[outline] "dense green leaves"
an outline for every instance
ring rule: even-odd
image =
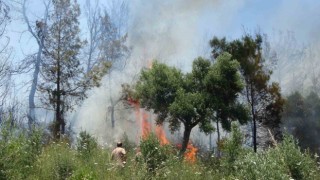
[[[244,86],[243,97],[250,108],[250,112],[253,123],[253,142],[254,150],[257,151],[257,122],[260,122],[268,128],[270,128],[277,139],[281,139],[280,126],[281,113],[283,110],[284,101],[280,92],[280,88],[278,84],[269,82],[272,71],[265,65],[265,60],[262,54],[262,42],[264,40],[260,34],[253,36],[247,34],[240,39],[227,42],[225,38],[220,39],[215,37],[209,42],[213,49],[212,54],[215,59],[224,52],[229,52],[235,60],[239,61],[241,74],[244,81]]]
[[[158,116],[157,123],[161,124],[165,121],[169,121],[169,126],[173,132],[178,129],[182,123],[185,129],[181,151],[184,152],[187,145],[192,128],[199,124],[200,129],[206,133],[213,131],[211,120],[223,120],[225,124],[229,124],[233,120],[237,120],[244,117],[240,122],[245,122],[245,108],[236,102],[239,93],[243,87],[238,71],[239,63],[231,58],[231,54],[223,54],[217,58],[217,62],[213,64],[211,62],[200,57],[193,61],[192,72],[184,74],[179,70],[173,67],[169,67],[166,65],[155,62],[152,69],[142,71],[138,82],[135,89],[135,98],[140,100],[142,107],[153,110]],[[226,125],[223,127],[230,127],[230,125]]]

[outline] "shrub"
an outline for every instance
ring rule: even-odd
[[[271,151],[265,152],[254,153],[253,151],[248,152],[246,155],[234,162],[234,170],[232,176],[239,179],[283,179],[285,180],[290,179],[288,175],[288,172],[283,161],[281,161],[281,157],[279,157],[279,153],[277,153],[273,148]]]
[[[302,153],[299,147],[297,142],[294,140],[292,136],[286,135],[285,136],[283,141],[279,146],[279,150],[281,155],[284,160],[284,161],[290,172],[290,176],[294,179],[316,179],[320,176],[319,171],[317,167],[316,159],[312,158],[312,157],[309,152],[306,152]]]
[[[222,149],[222,154],[223,156],[221,160],[221,165],[224,169],[227,174],[228,174],[232,173],[235,169],[234,168],[234,164],[236,160],[240,158],[240,156],[244,154],[244,150],[242,146],[243,142],[243,136],[240,131],[239,127],[234,123],[232,123],[231,131],[231,135],[230,139],[225,140],[223,145],[221,145]]]
[[[33,165],[41,151],[42,146],[41,141],[41,132],[43,131],[38,130],[34,130],[28,135],[21,130],[19,132],[15,127],[11,127],[3,125],[1,130],[0,149],[0,179],[25,179],[29,175]]]
[[[51,143],[48,147],[47,146],[41,155],[39,157],[35,165],[34,173],[38,179],[53,179],[62,180],[69,178],[77,168],[77,164],[78,164],[76,157],[76,153],[71,149],[68,143],[61,142]]]
[[[147,167],[149,172],[153,172],[157,169],[162,167],[162,166],[168,158],[169,154],[168,155],[169,149],[169,147],[160,145],[160,142],[154,134],[150,134],[145,138],[141,140],[140,145],[141,153],[145,163],[147,164]]]
[[[77,140],[77,150],[79,153],[79,155],[85,159],[86,159],[90,158],[95,150],[97,149],[98,145],[96,139],[90,135],[90,134],[85,131],[81,131]]]

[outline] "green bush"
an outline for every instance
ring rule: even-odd
[[[285,180],[290,179],[288,173],[287,168],[286,168],[284,163],[279,156],[279,153],[275,152],[275,150],[271,150],[267,152],[263,152],[255,153],[251,151],[249,152],[244,156],[236,161],[235,161],[233,165],[235,170],[232,175],[234,177],[240,179],[275,179],[279,180],[283,179]]]
[[[43,152],[39,157],[36,163],[35,164],[34,172],[32,172],[36,175],[37,179],[53,179],[62,180],[69,178],[77,168],[78,162],[76,158],[76,153],[75,151],[71,149],[69,144],[64,142],[53,142],[52,144],[45,148]]]
[[[221,166],[223,167],[224,171],[226,174],[227,175],[231,173],[235,170],[234,165],[235,161],[239,159],[240,157],[244,155],[244,148],[242,147],[243,143],[243,135],[242,135],[238,126],[236,123],[232,123],[231,131],[231,135],[230,138],[224,141],[223,145],[221,145],[222,158],[221,159]]]
[[[24,133],[22,130],[18,131],[17,128],[3,125],[1,130],[0,139],[0,179],[25,179],[29,175],[34,163],[37,159],[38,156],[41,152],[42,145],[41,142],[41,135],[42,131],[38,130],[34,130],[28,134]]]
[[[79,154],[82,158],[87,159],[91,157],[97,148],[98,146],[96,139],[90,135],[90,134],[85,131],[81,131],[79,134],[79,138],[77,140],[77,150]]]
[[[161,168],[168,158],[169,156],[169,151],[170,151],[168,146],[163,146],[161,145],[159,140],[158,139],[154,134],[150,134],[145,138],[141,140],[140,145],[141,153],[145,163],[146,163],[147,167],[149,172],[153,172],[157,169]]]
[[[290,172],[290,176],[294,179],[317,179],[320,177],[319,170],[317,166],[316,158],[312,158],[311,154],[307,152],[302,153],[300,147],[299,149],[298,143],[294,140],[292,136],[286,135],[285,136],[283,141],[279,146],[279,150],[282,157],[286,165]]]
[[[233,164],[235,170],[232,175],[236,178],[243,179],[308,179],[319,179],[320,176],[316,161],[316,160],[311,157],[308,152],[302,153],[296,142],[294,140],[292,136],[285,136],[283,142],[276,147],[262,152],[256,153],[249,151],[242,157],[237,159]]]

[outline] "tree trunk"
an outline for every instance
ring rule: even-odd
[[[256,121],[254,117],[253,119],[253,138],[254,152],[257,152],[257,142],[256,127]]]
[[[60,85],[61,81],[60,78],[61,72],[60,61],[60,38],[59,36],[58,49],[57,67],[57,75],[56,88],[56,92],[53,93],[55,93],[54,96],[56,96],[56,111],[55,109],[56,117],[55,128],[54,133],[55,139],[60,139],[61,135],[61,128],[63,123],[61,111],[61,104],[62,106],[61,99],[61,94]]]
[[[187,148],[189,141],[192,128],[187,125],[185,125],[185,128],[183,138],[182,146],[180,152],[180,156],[184,156],[183,155],[185,152]]]
[[[217,154],[216,154],[219,159],[220,157],[220,140],[221,142],[220,135],[219,122],[217,119],[216,123],[217,131]]]
[[[39,45],[39,49],[37,55],[33,77],[31,89],[29,95],[29,106],[28,119],[28,123],[29,129],[30,131],[33,127],[36,121],[35,118],[35,104],[34,99],[36,91],[38,80],[38,76],[40,69],[40,65],[42,49],[42,45]]]
[[[34,100],[37,86],[38,82],[38,77],[40,70],[41,58],[43,47],[43,43],[46,31],[45,28],[41,29],[42,33],[42,37],[37,36],[37,35],[32,28],[26,12],[26,6],[27,0],[24,0],[22,5],[23,5],[22,10],[23,16],[28,28],[28,30],[31,34],[37,41],[38,47],[38,51],[35,64],[35,68],[33,73],[33,77],[31,89],[29,93],[29,110],[27,115],[28,121],[28,126],[30,131],[34,125],[36,121],[35,112],[35,104]],[[45,5],[44,24],[48,24],[47,23],[49,4],[45,3]]]
[[[254,99],[255,95],[253,87],[253,85],[251,82],[250,86],[250,101],[249,98],[248,99],[249,102],[251,106],[251,110],[253,125],[253,142],[254,152],[257,152],[257,133],[256,118],[255,103]],[[249,96],[246,96],[248,97],[249,97]]]

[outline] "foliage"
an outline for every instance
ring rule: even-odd
[[[45,49],[43,52],[44,55],[41,68],[42,75],[41,82],[39,85],[39,90],[46,95],[41,99],[44,104],[55,112],[55,118],[53,130],[53,135],[56,139],[60,138],[60,134],[64,134],[66,123],[65,116],[66,112],[73,110],[74,106],[78,105],[86,96],[86,91],[95,86],[99,86],[102,76],[104,76],[112,64],[105,62],[93,67],[89,73],[85,73],[81,65],[81,62],[79,56],[80,50],[85,43],[80,38],[80,29],[79,25],[80,8],[77,1],[65,0],[57,0],[52,2],[53,9],[49,16],[49,21],[47,25],[47,34],[44,39],[44,45]]]
[[[225,37],[221,39],[214,37],[210,42],[210,44],[213,49],[212,52],[213,57],[216,58],[224,52],[229,52],[232,56],[232,58],[237,60],[240,64],[240,71],[245,83],[244,94],[244,98],[250,109],[251,118],[253,122],[253,140],[254,150],[256,153],[257,147],[257,121],[262,123],[268,128],[270,128],[277,139],[281,139],[280,123],[281,117],[281,113],[283,110],[284,101],[281,95],[279,85],[276,83],[269,83],[272,72],[266,64],[265,59],[262,54],[263,39],[259,33],[254,37],[249,34],[245,34],[242,38],[228,42]]]
[[[77,140],[77,150],[82,158],[87,159],[91,157],[97,148],[98,146],[96,139],[90,135],[90,134],[85,131],[81,131],[79,134],[79,138]]]
[[[222,150],[223,155],[222,162],[222,166],[230,173],[234,171],[234,165],[235,161],[239,159],[241,154],[242,154],[243,150],[242,143],[243,145],[243,136],[240,131],[239,127],[234,123],[233,123],[231,128],[232,128],[230,139],[226,140],[223,145]]]
[[[135,99],[139,100],[142,107],[153,110],[158,116],[156,123],[161,124],[165,121],[169,121],[169,126],[172,131],[178,130],[182,123],[184,126],[184,132],[182,146],[180,154],[185,152],[189,139],[192,128],[198,125],[203,132],[208,133],[214,130],[211,123],[214,114],[217,114],[217,118],[223,120],[224,127],[228,127],[230,120],[237,120],[242,117],[241,123],[246,121],[245,110],[241,105],[236,103],[238,95],[242,88],[240,77],[237,69],[239,65],[235,60],[231,60],[231,56],[226,53],[219,56],[216,63],[212,64],[211,62],[200,57],[193,61],[192,72],[184,74],[178,69],[156,62],[154,63],[152,68],[148,70],[142,70],[140,78],[135,88]]]
[[[27,135],[22,131],[17,131],[17,128],[11,128],[9,124],[7,124],[8,121],[3,122],[0,133],[0,179],[25,179],[29,175],[33,165],[36,160],[37,160],[38,156],[41,152],[42,147],[41,144],[41,131],[37,130],[34,130]]]
[[[315,179],[319,178],[319,168],[317,164],[315,159],[311,157],[308,152],[302,153],[298,147],[296,143],[291,136],[285,136],[283,142],[276,147],[267,151],[263,152],[255,153],[250,152],[248,153],[240,159],[237,160],[234,165],[236,169],[235,177],[242,179],[291,179]]]
[[[71,176],[75,170],[76,168],[76,162],[75,155],[76,155],[75,151],[70,150],[69,147],[70,146],[68,143],[60,142],[54,142],[54,143],[50,145],[44,149],[44,153],[40,155],[36,163],[35,164],[34,173],[37,174],[38,178],[41,179],[65,179]]]
[[[304,149],[308,149],[314,153],[320,153],[319,149],[320,141],[317,137],[319,136],[320,128],[320,123],[319,119],[320,111],[320,98],[316,93],[312,92],[307,96],[303,97],[299,92],[295,92],[288,96],[286,101],[283,115],[284,129],[298,139],[298,143],[300,147]]]
[[[319,178],[319,170],[317,167],[316,159],[311,157],[312,156],[308,152],[302,153],[300,149],[297,145],[297,143],[293,138],[292,136],[286,136],[281,144],[280,143],[279,150],[280,152],[286,165],[290,172],[291,177],[295,179],[317,179],[318,176]]]
[[[162,168],[168,158],[168,154],[169,150],[167,146],[162,146],[161,147],[160,142],[156,136],[157,135],[151,134],[144,138],[142,139],[140,143],[140,147],[141,153],[145,163],[146,163],[148,170],[148,171],[153,172],[158,169]]]
[[[159,140],[152,134],[145,139],[141,139],[141,153],[142,161],[136,161],[138,154],[128,153],[127,163],[125,168],[115,168],[110,158],[112,149],[104,149],[98,146],[95,149],[94,153],[90,153],[90,158],[84,159],[83,156],[79,156],[79,152],[68,143],[61,141],[57,142],[53,141],[46,145],[40,143],[41,131],[36,131],[31,135],[20,133],[16,131],[0,131],[3,132],[9,132],[6,139],[0,138],[0,179],[218,179],[314,179],[319,179],[320,175],[318,165],[315,159],[307,152],[301,152],[296,143],[291,136],[285,136],[283,142],[275,147],[256,153],[242,146],[242,135],[239,129],[236,125],[232,124],[231,135],[224,143],[221,159],[211,156],[206,158],[206,163],[199,159],[193,163],[181,160],[175,149],[169,146],[161,146]],[[87,144],[93,140],[91,136],[84,132],[82,134],[83,144]],[[211,166],[208,161],[211,161]]]
[[[269,151],[256,153],[252,152],[249,152],[239,159],[233,164],[235,170],[233,175],[232,176],[237,178],[240,179],[290,179],[290,177],[288,173],[288,169],[286,167],[285,163],[281,160],[281,156],[279,156],[280,154],[275,152],[274,150],[267,150]]]

